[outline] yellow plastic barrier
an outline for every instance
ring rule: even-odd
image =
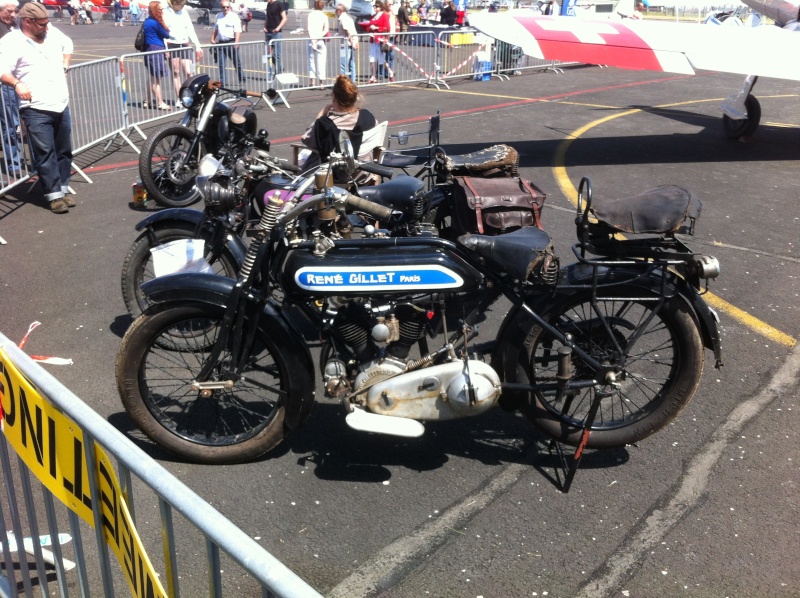
[[[35,476],[60,500],[93,528],[95,520],[94,509],[99,507],[106,541],[119,563],[134,598],[166,598],[167,596],[139,538],[111,462],[101,447],[95,443],[94,450],[96,468],[93,472],[101,505],[93,505],[90,496],[88,472],[85,458],[83,431],[45,399],[39,392],[16,368],[2,348],[0,348],[0,405],[2,409],[2,421],[0,426],[8,441]]]

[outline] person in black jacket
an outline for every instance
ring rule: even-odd
[[[377,122],[373,114],[360,106],[362,99],[355,84],[345,75],[340,74],[335,81],[332,91],[333,101],[319,112],[318,117],[302,137],[302,141],[312,152],[304,165],[304,170],[327,162],[331,152],[339,149],[339,131],[348,131],[355,155],[359,155],[364,132],[376,127]],[[334,172],[334,181],[340,184],[348,181],[348,173]]]
[[[448,26],[454,26],[456,21],[457,14],[454,5],[453,0],[446,0],[443,8],[440,13],[440,22]]]

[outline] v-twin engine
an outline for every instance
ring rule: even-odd
[[[419,420],[446,420],[479,414],[494,405],[500,394],[500,378],[490,365],[472,355],[467,359],[459,356],[452,346],[444,345],[430,353],[424,336],[444,340],[447,336],[447,323],[454,325],[467,316],[467,305],[474,299],[466,294],[448,295],[448,304],[459,317],[446,317],[441,299],[425,296],[407,297],[399,302],[373,302],[365,299],[341,300],[329,299],[326,312],[331,318],[331,329],[337,339],[349,348],[350,353],[334,351],[331,344],[324,370],[326,396],[351,401],[372,413]],[[410,355],[413,345],[418,345],[421,354],[416,359]]]

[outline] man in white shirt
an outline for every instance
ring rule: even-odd
[[[222,85],[226,87],[226,67],[227,59],[231,59],[235,66],[241,87],[245,84],[246,80],[242,70],[239,52],[239,44],[242,31],[241,20],[238,14],[232,8],[229,0],[223,0],[221,4],[222,12],[216,22],[211,38],[211,44],[234,44],[214,49],[219,67],[219,74]]]
[[[353,19],[347,12],[345,4],[338,4],[335,8],[335,12],[337,20],[338,35],[345,38],[341,46],[340,73],[348,76],[352,81],[357,83],[356,69],[355,64],[355,54],[358,50],[359,46],[359,42],[357,30]]]
[[[20,29],[11,31],[0,40],[0,81],[14,90],[19,101],[21,118],[25,124],[32,150],[35,168],[52,212],[65,213],[77,204],[68,195],[72,160],[71,123],[66,75],[73,52],[73,43],[67,36],[49,24],[49,15],[43,5],[36,2],[28,2],[18,12]]]

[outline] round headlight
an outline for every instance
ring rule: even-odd
[[[191,89],[182,89],[181,92],[180,100],[183,106],[188,109],[193,105],[194,95]]]

